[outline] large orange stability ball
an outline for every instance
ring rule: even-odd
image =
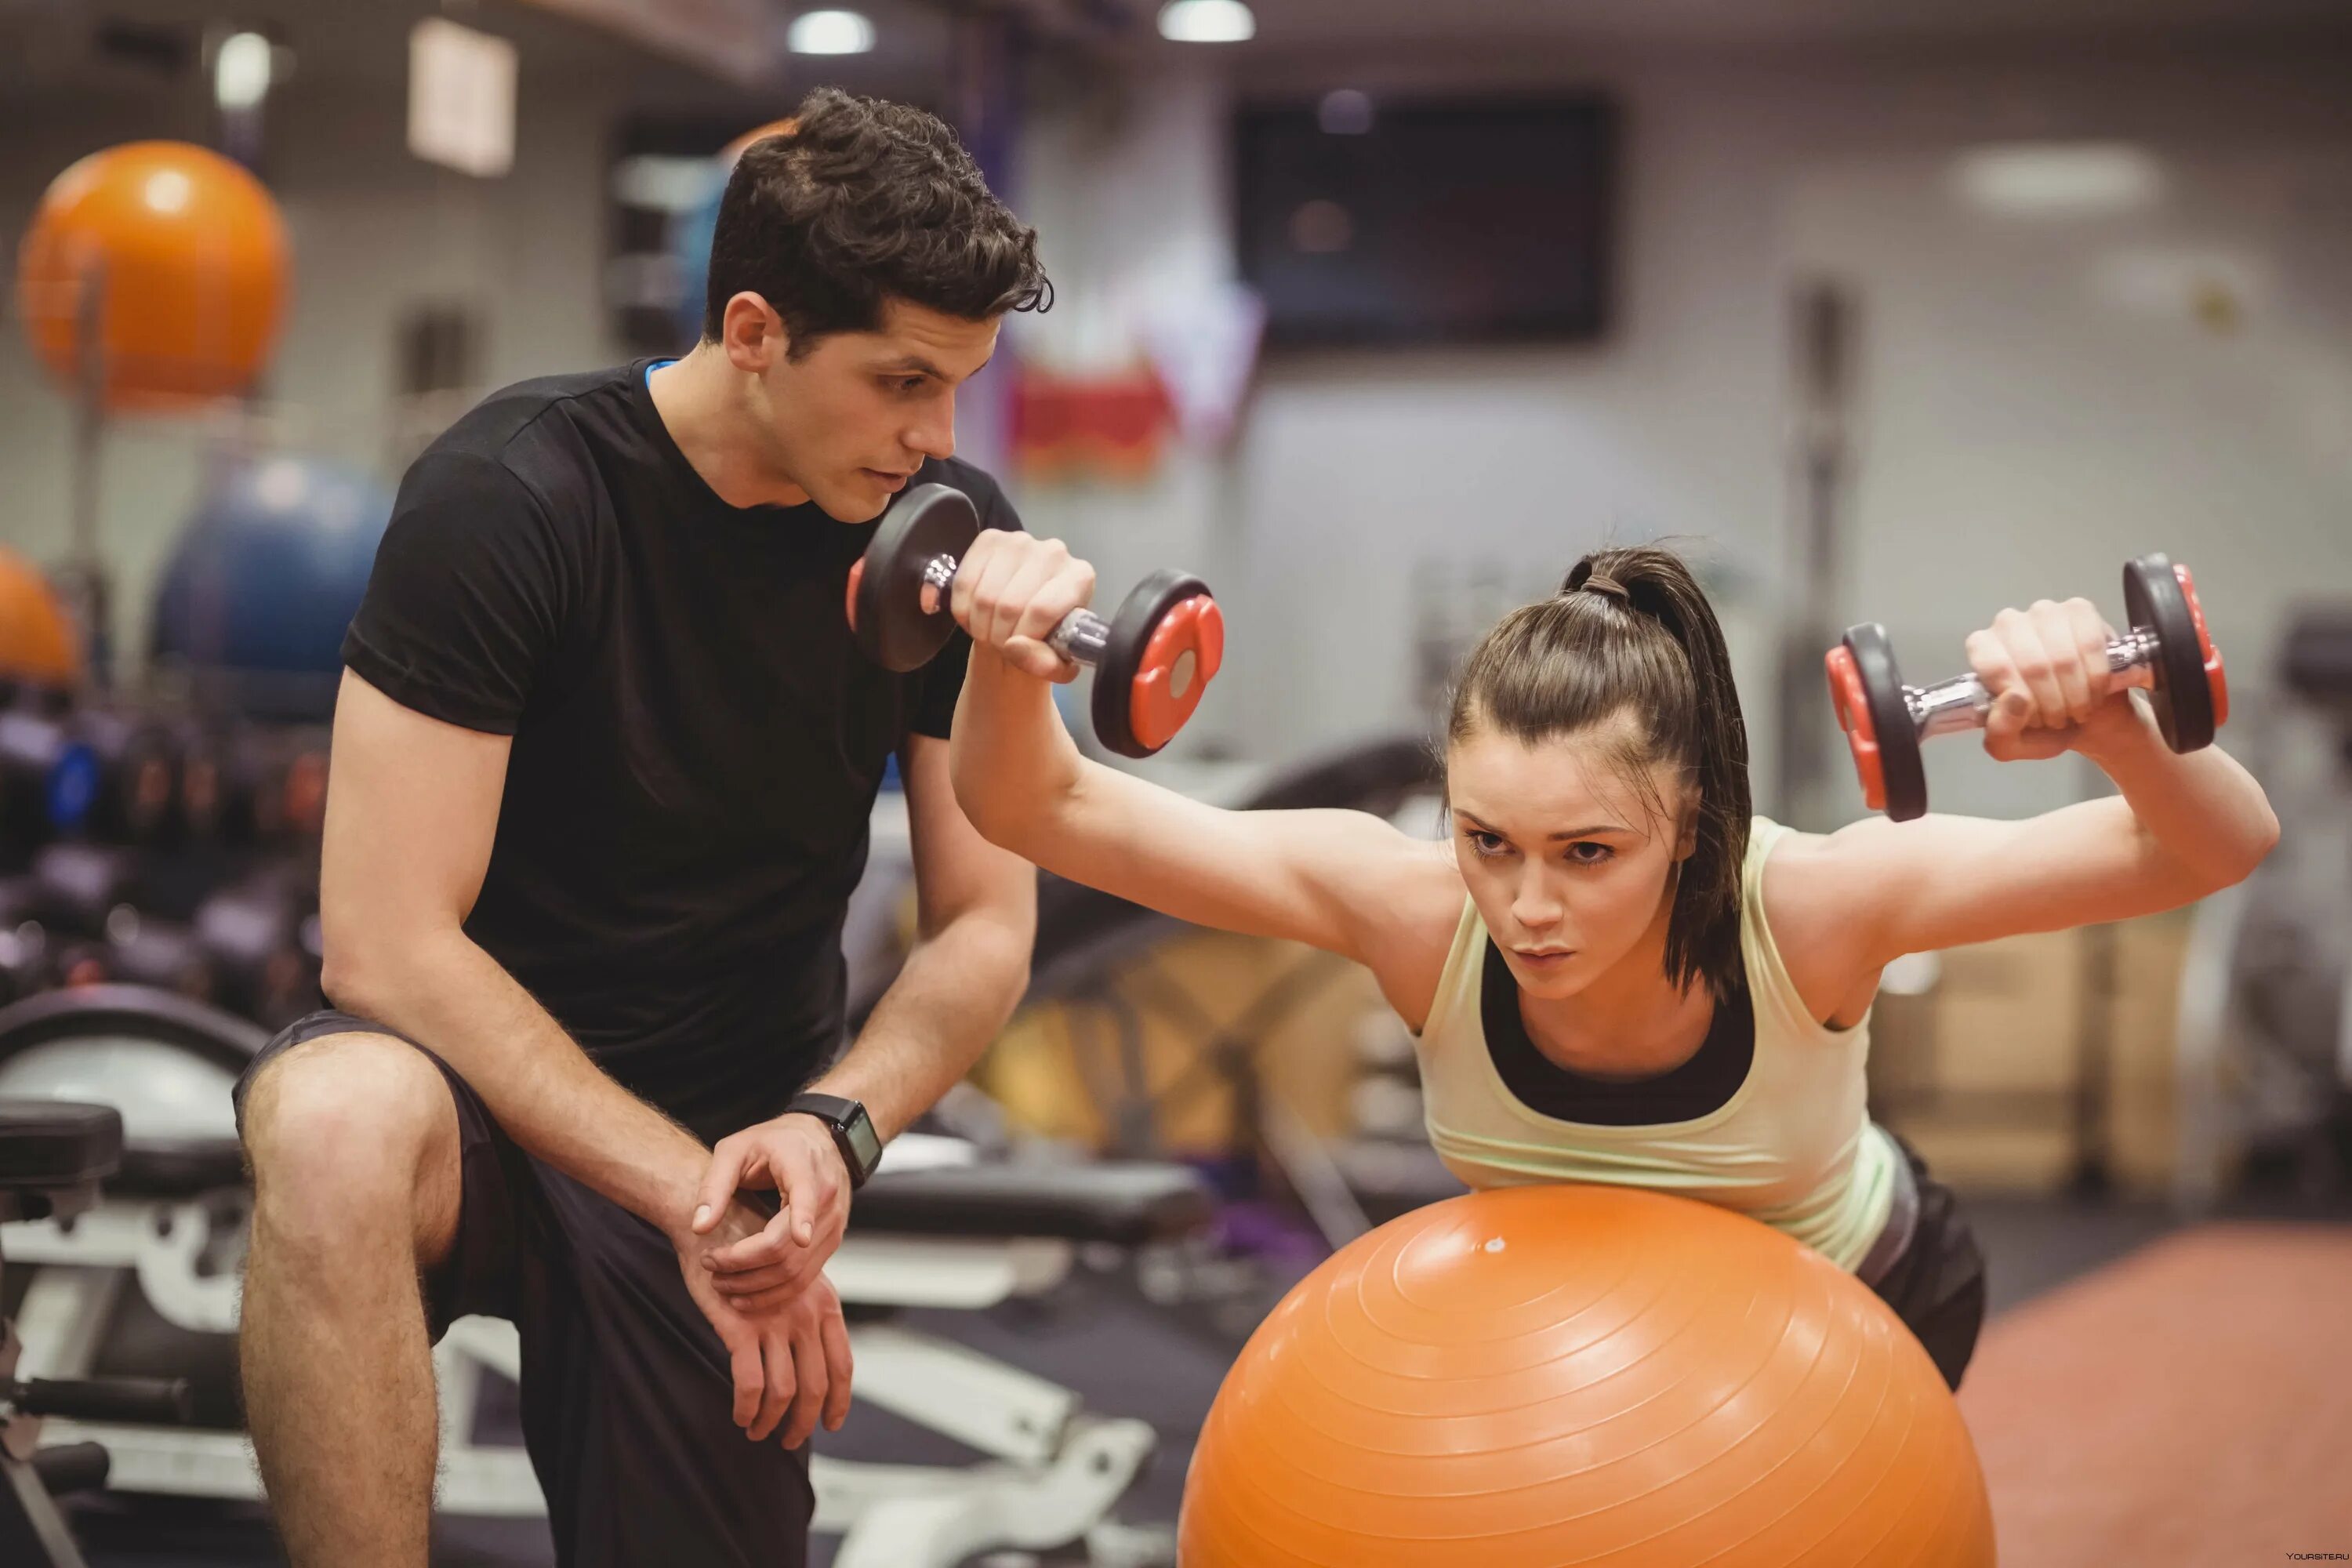
[[[84,335],[99,355],[104,401],[110,407],[131,408],[242,393],[264,369],[278,334],[287,286],[288,242],[279,209],[266,188],[242,166],[201,146],[161,141],[129,143],[89,155],[58,174],[45,195],[19,251],[18,305],[35,348],[51,373],[70,387],[80,384]]]
[[[1185,1568],[1990,1568],[1995,1549],[1983,1476],[1958,1408],[1923,1348],[1868,1289],[1814,1252],[1755,1221],[1688,1200],[1598,1186],[1541,1186],[1477,1193],[1411,1213],[1348,1246],[1292,1291],[1252,1338],[1223,1384],[1194,1453],[1180,1521],[1180,1560]]]
[[[46,577],[28,561],[10,551],[0,549],[0,680],[13,680],[61,689],[71,687],[79,681],[81,662],[79,639],[71,619]]]

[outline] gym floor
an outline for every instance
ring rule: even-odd
[[[1993,1323],[1965,1401],[1982,1440],[1998,1426],[2001,1447],[1985,1445],[2007,1568],[2078,1568],[2098,1519],[2053,1495],[2046,1463],[2011,1440],[2011,1429],[2050,1432],[2049,1411],[2099,1405],[2126,1416],[2131,1357],[2208,1366],[2185,1342],[2200,1314],[2235,1309],[2191,1300],[2198,1281],[2267,1267],[2294,1276],[2307,1346],[2279,1343],[2293,1323],[2263,1336],[2269,1359],[2248,1372],[2213,1366],[2200,1387],[2165,1379],[2167,1396],[2201,1400],[2223,1421],[2227,1384],[2265,1374],[2319,1390],[2352,1388],[2352,1348],[2339,1332],[2341,1310],[2308,1311],[2307,1303],[2344,1298],[2307,1289],[2332,1279],[2352,1287],[2352,1213],[2272,1207],[2242,1223],[2184,1235],[2166,1210],[2137,1205],[1979,1199],[1970,1205],[1991,1266]],[[1078,1389],[1091,1409],[1150,1418],[1165,1445],[1123,1510],[1133,1524],[1174,1520],[1189,1450],[1226,1364],[1226,1351],[1107,1280],[1081,1276],[1045,1305],[992,1314],[918,1314],[923,1325]],[[93,1568],[235,1568],[281,1562],[256,1509],[141,1505],[85,1509],[76,1517]],[[2176,1496],[2168,1541],[2198,1524],[2243,1555],[2199,1556],[2197,1563],[2276,1561],[2284,1551],[2352,1552],[2352,1486],[2315,1494],[2308,1478],[2276,1479],[2276,1501],[2301,1506],[2301,1515],[2263,1510],[2259,1474],[2230,1500]],[[535,1568],[554,1559],[538,1521],[460,1521],[441,1530],[434,1560],[438,1568]],[[955,1461],[952,1444],[864,1411],[826,1447],[845,1457]],[[2194,1449],[2198,1465],[2218,1446],[2268,1448],[2259,1434],[2221,1430],[2169,1408],[2164,1421],[2140,1421],[2143,1471],[2162,1468],[2155,1448]],[[2128,1319],[2142,1336],[2094,1367],[2102,1325]],[[2082,1401],[2052,1401],[2032,1391],[2071,1369]],[[2295,1409],[2289,1388],[2276,1387],[2242,1407]],[[2132,1309],[2153,1293],[2176,1305],[2175,1321]],[[2295,1416],[2305,1452],[2319,1452],[2308,1411]],[[2338,1392],[2331,1428],[2342,1428],[2352,1404]],[[2327,1539],[2272,1539],[2288,1529],[2326,1533]],[[814,1564],[829,1563],[830,1542],[821,1538]],[[2190,1559],[2166,1552],[2164,1562],[2190,1568]]]

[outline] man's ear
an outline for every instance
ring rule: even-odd
[[[762,374],[789,356],[789,337],[780,315],[759,293],[747,290],[736,293],[728,301],[723,313],[721,346],[734,368],[754,374]]]

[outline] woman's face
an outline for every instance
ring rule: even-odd
[[[1654,763],[1648,767],[1649,799],[1638,782],[1625,778],[1619,757],[1639,731],[1622,716],[1601,726],[1530,744],[1477,728],[1448,753],[1448,795],[1457,864],[1493,940],[1523,991],[1538,998],[1558,1001],[1583,991],[1641,942],[1663,910],[1676,864],[1690,852],[1695,815],[1679,769]]]

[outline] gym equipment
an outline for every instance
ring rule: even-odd
[[[958,1141],[908,1134],[893,1143],[885,1169],[859,1193],[850,1236],[827,1268],[851,1319],[859,1400],[980,1452],[980,1466],[888,1465],[814,1456],[817,1531],[842,1533],[838,1568],[943,1568],[1001,1548],[1050,1549],[1102,1529],[1156,1446],[1147,1423],[1090,1415],[1072,1391],[889,1318],[903,1309],[981,1310],[1053,1290],[1084,1249],[1132,1250],[1195,1234],[1208,1218],[1208,1195],[1192,1172],[1167,1165],[981,1166]],[[268,1039],[258,1028],[201,1004],[131,985],[53,993],[0,1010],[0,1095],[42,1101],[75,1098],[116,1105],[125,1128],[121,1168],[99,1205],[68,1228],[27,1221],[0,1232],[11,1256],[37,1268],[21,1309],[26,1369],[54,1378],[90,1370],[179,1370],[189,1383],[196,1424],[181,1428],[89,1417],[54,1425],[52,1442],[104,1441],[116,1491],[252,1500],[259,1491],[249,1444],[237,1425],[233,1351],[244,1240],[249,1215],[228,1092],[236,1076]],[[478,1443],[474,1420],[492,1380],[520,1380],[520,1339],[505,1321],[467,1317],[453,1324],[435,1352],[442,1426],[438,1508],[460,1515],[537,1517],[545,1504],[523,1449]]]
[[[1404,1215],[1339,1251],[1291,1293],[1253,1337],[1223,1383],[1195,1447],[1178,1532],[1186,1568],[1280,1568],[1345,1562],[1369,1568],[1547,1568],[1564,1562],[1827,1568],[1903,1563],[1920,1568],[1991,1568],[1995,1548],[1984,1479],[1957,1405],[1923,1348],[1865,1285],[1787,1237],[1728,1210],[1636,1189],[1547,1185],[1475,1192]]]
[[[34,348],[53,376],[68,387],[94,386],[107,407],[133,408],[244,393],[265,367],[278,334],[287,289],[288,243],[282,217],[268,191],[240,165],[197,145],[158,141],[132,142],[88,155],[59,174],[46,191],[19,251],[18,306]]]
[[[275,1031],[319,1006],[319,956],[305,946],[305,925],[315,910],[315,890],[283,874],[261,874],[212,895],[194,913],[194,938],[210,964],[218,1003]]]
[[[181,923],[144,914],[126,903],[110,908],[105,918],[103,941],[69,943],[59,955],[58,968],[70,984],[84,986],[113,983],[148,986],[204,1001],[214,1000],[220,987],[214,959],[194,931]]]
[[[176,827],[179,788],[176,743],[169,728],[135,711],[92,709],[75,713],[66,723],[68,742],[53,766],[47,790],[54,830],[61,834],[85,833],[106,842],[152,844],[166,838]]]
[[[46,925],[47,897],[37,879],[26,874],[0,879],[0,1004],[54,986],[56,977]]]
[[[2210,1213],[2236,1186],[2260,1184],[2266,1197],[2336,1204],[2352,1185],[2352,605],[2305,608],[2288,626],[2277,668],[2289,700],[2260,710],[2249,757],[2293,849],[2272,854],[2245,881],[2199,901],[2194,908],[2180,975],[2177,1031],[2175,1203],[2185,1214]]]
[[[1916,819],[1928,809],[1920,744],[1934,736],[1984,728],[1991,705],[1991,696],[1973,675],[1957,677],[1923,689],[1904,685],[1887,633],[1878,622],[1852,626],[1825,659],[1832,703],[1847,740],[1867,805],[1898,821]],[[2189,569],[2154,552],[2127,563],[2122,576],[2129,629],[2107,647],[2108,666],[2121,686],[2148,689],[2161,733],[2171,750],[2184,753],[2208,746],[2228,716],[2228,690],[2221,655],[2212,647]]]
[[[0,1005],[54,988],[58,981],[45,929],[37,922],[26,922],[0,931]]]
[[[0,548],[0,679],[59,689],[74,687],[81,679],[79,640],[69,617],[47,580],[28,562],[12,551]]]
[[[692,206],[674,215],[669,224],[668,247],[678,282],[677,318],[680,343],[690,344],[699,339],[703,327],[710,257],[719,206],[734,166],[743,151],[755,142],[769,135],[786,133],[795,128],[793,120],[786,119],[766,123],[738,136],[710,160],[701,194]]]
[[[117,842],[157,843],[175,830],[178,821],[177,741],[168,727],[130,710],[71,709],[35,697],[0,711],[0,829],[20,847],[29,847],[55,837],[95,836]]]
[[[1351,1026],[1360,997],[1377,1003],[1360,969],[1328,953],[1269,943],[1251,959],[1252,940],[1209,932],[1097,890],[1041,872],[1032,981],[1023,1007],[972,1076],[1010,1126],[1121,1160],[1182,1159],[1206,1170],[1223,1201],[1214,1236],[1147,1252],[1138,1262],[1140,1292],[1163,1317],[1231,1357],[1289,1287],[1317,1262],[1402,1209],[1462,1192],[1416,1130],[1409,1159],[1360,1140],[1335,1144],[1262,1065],[1285,1039]],[[1357,745],[1274,773],[1240,767],[1203,790],[1214,803],[1249,811],[1347,807],[1390,818],[1421,834],[1435,820],[1436,766],[1425,739],[1401,737]],[[862,1020],[892,975],[870,964],[853,990],[852,1017]]]
[[[341,642],[361,602],[394,500],[366,474],[322,459],[279,455],[229,464],[215,473],[165,567],[152,608],[150,656],[170,676],[186,679],[205,710],[272,721],[319,723],[330,719],[341,672]]]
[[[25,1568],[85,1568],[83,1560],[54,1503],[54,1497],[104,1486],[110,1458],[101,1446],[84,1443],[39,1447],[45,1417],[163,1422],[186,1418],[186,1386],[174,1381],[51,1379],[32,1374],[12,1321],[0,1316],[0,1560]],[[123,1130],[118,1114],[101,1106],[51,1100],[27,1102],[0,1100],[0,1228],[29,1222],[71,1222],[95,1203],[100,1185],[119,1165]]]
[[[1137,584],[1109,624],[1085,608],[1072,611],[1045,640],[1064,658],[1097,668],[1091,709],[1097,737],[1112,752],[1133,758],[1149,757],[1166,746],[1190,718],[1222,662],[1223,631],[1221,613],[1204,584],[1186,574],[1161,569]],[[889,511],[849,576],[848,616],[861,648],[877,662],[896,672],[917,669],[938,653],[957,628],[946,605],[960,560],[982,530],[969,497],[944,485],[927,484],[908,491]]]
[[[0,834],[19,855],[48,841],[59,832],[78,829],[94,801],[96,781],[83,758],[76,761],[68,722],[35,705],[22,702],[0,711]],[[62,800],[53,795],[53,788],[60,785],[67,791]]]
[[[81,843],[60,843],[48,846],[35,855],[31,875],[41,899],[42,916],[60,932],[94,938],[105,935],[110,915],[118,909],[139,906],[146,891],[147,858],[136,850]]]
[[[267,729],[239,722],[217,729],[192,728],[180,741],[180,815],[191,839],[237,847],[264,844],[288,837],[315,837],[322,827],[328,758],[328,731],[322,729]]]

